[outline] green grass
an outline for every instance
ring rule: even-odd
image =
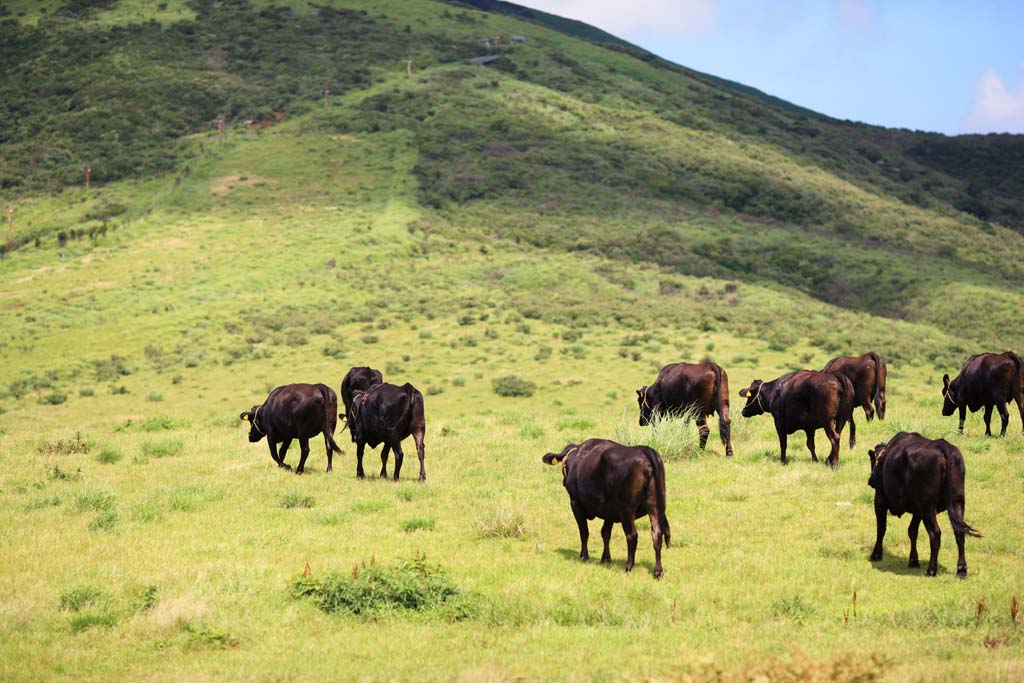
[[[162,32],[179,18],[206,22],[188,71],[159,70],[172,81],[153,106],[202,73],[196,97],[218,107],[230,95],[235,119],[288,103],[287,119],[249,139],[235,126],[223,144],[208,141],[207,116],[177,146],[142,135],[137,159],[92,189],[38,194],[28,188],[64,184],[48,160],[18,187],[15,235],[25,239],[0,267],[0,680],[113,679],[594,680],[1014,680],[1024,675],[1020,627],[1009,620],[1012,597],[1024,598],[1019,525],[1008,511],[1024,489],[1024,440],[1014,417],[1007,439],[986,439],[977,413],[961,437],[940,413],[940,378],[974,351],[1018,342],[1022,240],[997,222],[983,223],[950,207],[960,180],[923,172],[899,181],[901,137],[825,121],[798,121],[685,74],[506,16],[420,2],[337,3],[368,14],[348,18],[364,42],[329,37],[338,18],[295,0],[300,22],[282,22],[280,51],[292,50],[319,20],[326,26],[286,67],[244,31],[220,41],[251,14],[174,1],[134,34],[143,53],[161,36],[169,42],[142,62],[126,58],[111,77],[132,76],[177,44]],[[401,483],[378,479],[379,450],[366,452],[366,480],[355,479],[354,446],[343,432],[331,475],[315,438],[304,477],[279,470],[237,417],[282,383],[322,381],[335,388],[352,364],[386,368],[388,381],[413,383],[426,395],[426,483],[417,483],[415,448],[407,441]],[[541,456],[589,436],[652,445],[665,456],[673,546],[664,553],[665,578],[657,583],[644,520],[634,573],[624,575],[625,540],[615,528],[610,565],[579,562],[578,536],[558,468],[543,466]],[[955,581],[955,548],[945,519],[938,577],[907,569],[906,519],[892,519],[882,562],[868,562],[875,531],[866,450],[903,428],[956,442],[967,462],[967,520],[986,535],[967,542],[968,580]],[[838,472],[811,462],[799,435],[790,439],[791,464],[783,468],[769,418],[742,419],[736,391],[751,382],[870,347],[890,361],[889,420],[860,426],[857,449],[843,448]],[[674,418],[639,427],[634,390],[650,383],[664,363],[708,357],[730,372],[734,458],[726,460],[713,418],[706,452],[698,450],[697,425]],[[42,25],[35,48],[150,16],[140,2],[121,1],[61,30],[39,2],[8,2],[24,25]],[[480,33],[524,33],[532,42],[494,71],[445,62]],[[74,155],[92,152],[63,120],[38,145],[70,140]],[[343,81],[326,112],[315,97],[331,73]],[[383,602],[351,585],[380,570]],[[75,43],[27,81],[55,73],[82,47]],[[102,117],[112,101],[92,91],[89,117]],[[418,602],[425,593],[462,596],[450,605]],[[400,61],[413,45],[417,75],[406,79]],[[924,207],[903,196],[935,181]],[[27,148],[5,149],[4,178]],[[860,143],[883,162],[851,162]],[[56,231],[74,225],[85,232],[58,245]],[[13,124],[50,111],[35,101]],[[241,49],[216,61],[212,41]],[[600,557],[600,525],[594,521],[589,550]],[[257,54],[253,73],[237,65]]]

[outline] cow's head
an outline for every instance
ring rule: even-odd
[[[746,403],[740,413],[745,417],[751,417],[763,414],[766,412],[760,397],[760,393],[763,382],[758,378],[751,383],[750,387],[739,390],[739,396],[746,398]]]
[[[955,388],[950,380],[948,373],[943,375],[943,388],[942,392],[943,398],[942,416],[950,416],[954,414],[958,408],[959,404],[955,397]]]
[[[250,423],[249,442],[254,443],[260,441],[266,434],[260,423],[261,418],[258,412],[262,406],[258,405],[249,410],[240,414],[240,419]]]
[[[876,475],[880,464],[887,448],[887,443],[882,443],[877,445],[874,449],[869,450],[868,453],[871,464],[871,473],[869,477],[868,484],[873,488],[877,488],[878,481]]]
[[[652,387],[646,386],[637,391],[637,398],[639,409],[639,426],[646,426],[650,424],[654,413],[652,401],[653,397],[649,395]]]
[[[569,458],[572,455],[579,449],[579,445],[570,443],[559,453],[548,453],[542,456],[542,462],[549,465],[553,465],[557,463],[562,463],[563,485],[565,480]]]

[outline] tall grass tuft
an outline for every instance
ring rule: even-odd
[[[649,425],[643,427],[639,426],[636,412],[630,410],[623,412],[623,417],[613,429],[613,438],[621,443],[629,445],[646,445],[654,449],[666,460],[691,457],[699,452],[699,431],[694,422],[695,412],[692,408],[664,415],[654,415]],[[717,423],[709,424],[713,431],[717,428]]]

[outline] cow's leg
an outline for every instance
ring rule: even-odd
[[[997,407],[1001,420],[1001,429],[1000,436],[1004,438],[1009,422],[1009,413],[1005,404],[999,403]]]
[[[304,438],[300,438],[299,441],[301,455],[299,463],[295,471],[296,474],[302,474],[304,471],[304,466],[310,451],[308,439]]]
[[[267,438],[270,451],[272,458],[279,467],[290,471],[291,467],[284,463],[285,455],[292,439],[285,440],[282,444],[280,453],[278,453],[277,445],[272,438],[268,434]]]
[[[626,537],[628,550],[627,561],[625,569],[627,573],[631,571],[635,563],[635,557],[638,540],[638,533],[635,526],[633,510],[624,510],[621,516],[621,523]]]
[[[991,405],[985,405],[984,408],[984,412],[983,417],[986,429],[985,436],[992,436],[990,423],[991,419],[993,406]]]
[[[834,420],[830,420],[825,427],[825,431],[831,445],[830,454],[826,463],[834,469],[838,469],[841,440],[840,433],[837,431]]]
[[[729,420],[723,420],[720,415],[719,420],[719,426],[720,438],[726,450],[726,457],[733,457],[733,449],[731,443],[731,425]],[[1022,424],[1024,424],[1024,417],[1022,417]]]
[[[781,462],[783,465],[787,464],[786,452],[787,448],[787,435],[783,427],[777,419],[775,424],[780,444],[780,452]]]
[[[357,441],[357,477],[361,479],[365,477],[363,466],[363,460],[365,443],[361,441]]]
[[[587,518],[585,513],[581,506],[571,499],[571,508],[577,523],[580,537],[581,547],[580,558],[583,560],[589,560],[588,544],[589,532]]]
[[[604,547],[601,559],[601,563],[607,563],[611,561],[611,558],[609,546],[612,530],[614,525],[613,521],[606,520],[602,526],[601,533]]]
[[[1022,423],[1022,430],[1024,430],[1024,392],[1016,394],[1013,398],[1017,405],[1021,419]]]
[[[959,408],[959,433],[963,435],[963,430],[966,417],[966,406],[962,404]]]
[[[704,450],[709,436],[710,430],[707,424],[707,415],[700,415],[696,421],[699,431],[699,446],[701,450]]]
[[[864,409],[866,417],[866,422],[871,422],[875,416],[875,412],[874,408],[871,403],[871,395],[866,395],[863,400],[862,405]]]
[[[426,477],[424,465],[425,452],[424,449],[424,436],[425,428],[421,428],[414,431],[412,435],[416,446],[417,454],[420,466],[419,481],[425,481]]]
[[[923,516],[923,521],[930,540],[930,558],[927,570],[926,572],[927,576],[935,576],[937,572],[937,558],[941,543],[941,531],[937,521],[935,509],[929,509]]]
[[[660,520],[655,506],[654,511],[649,516],[651,527],[652,541],[655,553],[655,557],[654,578],[658,579],[662,577],[663,571],[661,560],[661,554],[663,535],[663,531],[660,527]]]
[[[855,446],[856,440],[856,427],[855,422],[852,413],[849,420],[850,427],[850,431],[849,446],[851,449]]]
[[[404,458],[404,454],[401,447],[401,443],[399,442],[394,445],[395,459],[394,473],[393,475],[394,481],[399,481],[400,472]]]
[[[965,534],[958,531],[954,525],[954,534],[958,550],[957,573],[957,577],[962,579],[967,577],[967,566],[965,558],[964,549]],[[953,502],[953,509],[958,514],[960,519],[964,519],[964,502]]]
[[[807,447],[811,454],[813,463],[818,461],[815,450],[814,438],[814,434],[815,430],[811,429],[805,430],[806,438],[806,443]]]
[[[910,552],[908,562],[908,567],[913,568],[919,567],[919,559],[917,547],[918,534],[921,521],[921,516],[914,514],[908,527],[908,535],[910,542]]]
[[[887,507],[877,494],[875,500],[876,530],[876,542],[870,557],[870,561],[877,561],[882,559],[883,555],[882,544],[886,532],[887,514]]]
[[[328,441],[325,433],[325,440],[327,460],[328,463],[326,471],[328,473],[332,472],[332,468],[333,450],[330,444],[330,441]]]
[[[387,478],[387,463],[389,455],[391,450],[391,445],[386,442],[383,445],[381,453],[381,458],[382,466],[380,472],[380,478]]]

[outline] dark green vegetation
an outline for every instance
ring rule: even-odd
[[[1008,510],[1021,492],[1023,443],[1015,416],[1007,439],[985,439],[977,415],[958,436],[955,420],[940,418],[939,378],[970,354],[1019,344],[1024,241],[1010,213],[1021,199],[1017,137],[947,138],[833,121],[744,87],[677,67],[584,26],[495,4],[517,16],[422,0],[167,3],[5,0],[0,139],[0,201],[16,208],[0,267],[0,661],[2,680],[509,680],[964,680],[1020,679],[1022,632],[1010,605],[1023,584],[1019,522]],[[378,366],[390,382],[412,382],[426,397],[428,483],[357,480],[346,434],[330,476],[317,438],[303,478],[274,468],[263,444],[250,445],[238,415],[287,381],[338,383],[349,365]],[[614,531],[611,566],[578,563],[577,536],[557,469],[541,466],[540,455],[591,436],[651,445],[665,456],[673,540],[663,581],[653,582],[644,521],[635,573],[622,574],[623,539]],[[894,520],[882,562],[867,562],[875,535],[865,449],[905,428],[951,439],[968,460],[967,519],[986,535],[968,542],[969,580],[955,582],[948,526],[936,580],[906,568],[905,525]],[[842,451],[839,471],[812,464],[796,437],[791,466],[780,467],[772,423],[738,417],[737,388],[869,347],[889,360],[889,420],[858,425],[859,447]],[[634,393],[665,363],[707,357],[725,366],[732,382],[734,459],[725,461],[717,437],[700,453],[694,424],[674,419],[639,428]],[[526,35],[527,45],[482,48],[480,37]],[[467,58],[492,50],[502,57],[489,68],[469,66]],[[229,117],[222,141],[212,119]],[[80,187],[85,163],[96,184]]]

